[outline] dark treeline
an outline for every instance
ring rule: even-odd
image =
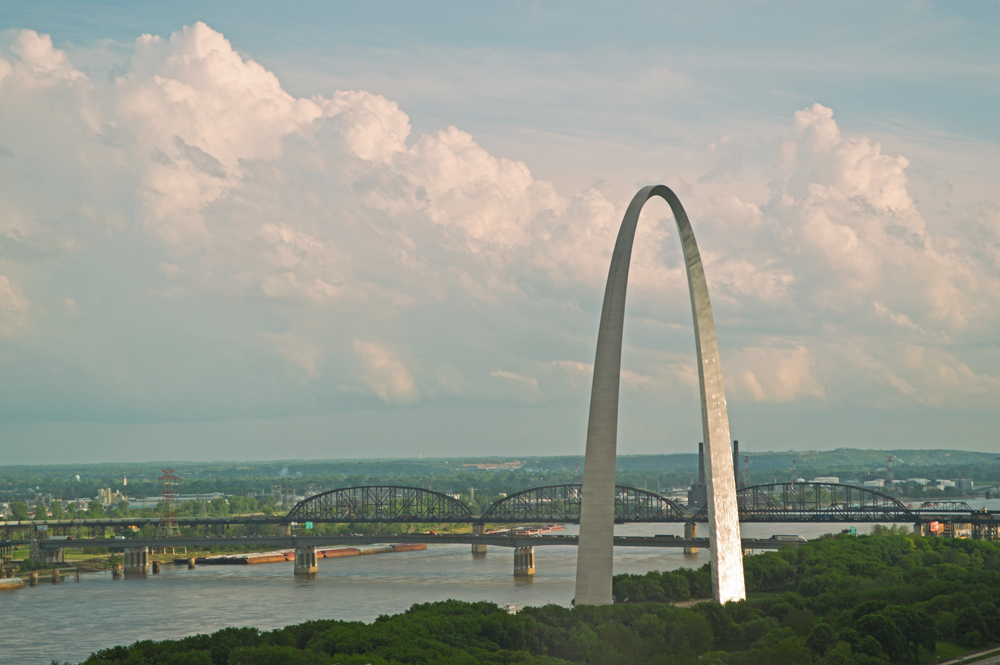
[[[1000,591],[1000,545],[984,542],[909,537],[882,528],[879,535],[864,537],[837,536],[745,559],[749,600],[723,606],[707,601],[683,609],[670,604],[710,594],[709,569],[615,576],[613,606],[568,608],[553,606],[526,608],[514,616],[489,603],[446,602],[416,605],[403,614],[379,617],[375,622],[314,621],[269,632],[248,628],[233,628],[175,641],[143,642],[97,652],[84,662],[88,665],[119,663],[178,665],[356,664],[537,664],[588,663],[612,665],[700,664],[769,665],[776,664],[875,665],[934,661],[935,655],[983,646],[1000,641],[1000,616],[995,601]]]

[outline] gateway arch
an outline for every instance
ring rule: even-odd
[[[577,605],[598,605],[612,603],[612,575],[615,498],[616,451],[622,340],[627,281],[635,232],[641,209],[652,196],[660,196],[670,205],[678,228],[684,254],[693,314],[696,352],[698,364],[703,431],[708,461],[706,465],[712,586],[715,600],[721,602],[746,598],[728,417],[714,321],[702,262],[688,218],[677,196],[665,185],[643,187],[633,198],[624,216],[612,257],[601,316],[594,369],[583,482],[575,601]]]

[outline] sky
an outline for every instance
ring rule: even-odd
[[[703,256],[717,326],[733,436],[745,451],[863,448],[1000,449],[1000,125],[1000,2],[793,2],[607,3],[61,2],[0,4],[0,463],[583,454],[598,319],[611,251],[626,205],[640,187],[661,182],[675,190],[687,210]],[[702,436],[691,314],[676,228],[666,203],[651,201],[639,221],[626,312],[618,454],[692,453]]]

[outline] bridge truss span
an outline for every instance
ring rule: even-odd
[[[286,522],[382,523],[473,522],[474,518],[469,508],[465,503],[444,494],[420,488],[395,486],[367,486],[331,490],[308,498],[298,503],[285,518]]]
[[[497,523],[528,522],[579,523],[582,500],[582,484],[568,484],[541,487],[522,491],[494,502],[477,521]],[[633,522],[685,522],[684,512],[671,500],[654,493],[627,486],[615,486],[615,519],[616,523]]]
[[[802,482],[798,483],[778,483],[754,486],[738,489],[737,496],[740,522],[916,522],[919,516],[897,499],[869,488],[843,484]],[[694,518],[698,522],[706,519],[703,508]]]

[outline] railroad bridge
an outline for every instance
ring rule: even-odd
[[[531,540],[513,528],[504,535],[486,533],[486,524],[556,524],[579,523],[583,492],[580,483],[531,488],[500,499],[477,515],[468,504],[445,494],[422,488],[398,486],[366,486],[331,490],[302,500],[283,516],[176,517],[178,525],[216,532],[208,540],[221,538],[229,526],[244,526],[244,533],[257,535],[244,538],[240,544],[269,543],[276,537],[286,542],[308,543],[308,538],[291,536],[291,526],[303,523],[415,524],[466,523],[472,526],[472,534],[452,534],[453,541],[471,543],[473,552],[485,552],[488,544],[515,548],[515,575],[534,574],[534,546],[544,544],[577,545],[577,538],[552,536]],[[803,482],[756,485],[737,490],[739,521],[746,523],[906,523],[924,530],[932,521],[951,525],[967,523],[973,539],[1000,540],[1000,511],[974,510],[965,502],[928,502],[914,508],[895,498],[872,488],[840,484]],[[708,520],[705,508],[695,511],[655,492],[627,486],[615,487],[615,523],[684,523],[684,538],[657,537],[650,540],[616,537],[616,546],[684,546],[687,552],[711,546],[706,540],[697,538],[697,524]],[[113,528],[117,532],[160,522],[159,518],[125,517],[78,520],[48,520],[44,522],[8,522],[3,525],[8,541],[12,530],[45,525],[51,533],[76,534],[75,541],[42,541],[37,551],[50,559],[62,547],[91,546],[101,541],[81,536],[81,530]],[[315,572],[315,545],[302,544],[304,561],[313,563],[295,568]],[[132,560],[145,561],[146,544],[135,548],[128,538],[121,546],[136,550]],[[265,534],[261,526],[280,525],[281,535]],[[393,533],[393,538],[411,538]],[[155,539],[166,544],[175,540]],[[750,547],[760,549],[757,541]]]

